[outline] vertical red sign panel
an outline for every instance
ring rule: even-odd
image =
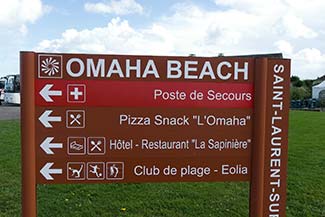
[[[250,205],[250,217],[258,216],[269,217],[281,217],[285,216],[286,206],[286,190],[288,139],[288,127],[290,88],[290,60],[264,58],[256,60],[254,107],[254,117],[255,119],[253,132],[254,140],[254,145],[252,151],[252,165],[251,182]]]

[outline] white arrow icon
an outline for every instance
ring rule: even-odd
[[[39,92],[40,94],[46,102],[53,102],[53,98],[52,100],[51,96],[62,96],[62,91],[58,90],[49,90],[55,85],[51,84],[46,84],[40,92]]]
[[[51,128],[53,127],[51,123],[49,122],[59,122],[61,121],[61,117],[59,116],[48,116],[54,111],[50,110],[46,110],[39,118],[39,121],[47,128]]]
[[[51,169],[51,168],[54,163],[52,162],[50,163],[46,163],[40,171],[40,172],[46,180],[53,180],[52,174],[62,174],[62,169]]]
[[[51,143],[54,138],[55,137],[48,137],[41,143],[40,147],[44,150],[45,153],[51,155],[55,153],[50,149],[55,148],[62,148],[63,146],[63,144],[61,143]]]

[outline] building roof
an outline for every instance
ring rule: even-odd
[[[323,81],[317,85],[313,86],[314,89],[316,86],[316,88],[320,88],[325,87],[325,80]]]

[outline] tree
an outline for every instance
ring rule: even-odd
[[[298,81],[301,79],[297,76],[291,76],[290,80],[292,84],[293,83]]]
[[[309,97],[309,92],[303,87],[291,87],[290,90],[290,96],[291,100],[300,100],[305,99]]]
[[[302,87],[304,83],[303,84],[303,80],[302,82],[298,76],[292,76],[290,80],[291,80],[291,82],[292,86],[297,87]]]

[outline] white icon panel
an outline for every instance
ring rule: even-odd
[[[83,110],[67,110],[66,113],[66,127],[69,128],[85,128],[85,111]]]
[[[38,57],[38,78],[47,78],[58,79],[63,77],[62,74],[62,55],[58,55],[50,54],[52,55],[44,54],[39,54]]]
[[[67,165],[67,179],[70,180],[85,180],[85,172],[86,168],[85,167],[85,163],[81,162],[69,162]]]
[[[67,102],[74,103],[84,103],[86,100],[86,85],[82,84],[68,84],[67,87]]]
[[[87,142],[87,150],[89,155],[104,155],[106,152],[106,141],[105,137],[88,137]]]
[[[106,179],[109,180],[123,180],[124,178],[124,163],[122,162],[107,162],[106,165]]]
[[[67,142],[67,153],[70,155],[85,155],[86,153],[86,138],[84,137],[68,137]]]
[[[88,162],[87,165],[87,179],[90,180],[104,180],[105,178],[105,163],[103,162]]]

